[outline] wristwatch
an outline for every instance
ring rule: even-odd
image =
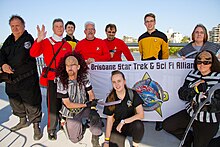
[[[124,119],[122,119],[120,123],[125,124],[126,124]]]

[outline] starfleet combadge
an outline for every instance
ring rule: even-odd
[[[66,48],[62,48],[62,50],[66,50]]]
[[[132,101],[128,100],[127,103],[128,108],[129,107],[132,106]]]

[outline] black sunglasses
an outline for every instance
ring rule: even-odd
[[[201,64],[208,65],[212,63],[211,61],[197,61],[197,64],[200,65]]]
[[[113,31],[111,32],[112,31],[107,31],[107,33],[111,34],[110,33],[114,34],[117,33]]]

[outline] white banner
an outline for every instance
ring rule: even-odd
[[[166,118],[184,108],[185,106],[183,101],[179,99],[178,94],[178,89],[182,86],[185,79],[189,71],[193,69],[193,59],[181,60],[183,59],[169,59],[167,60],[141,61],[115,62],[97,62],[90,65],[90,77],[93,88],[96,98],[105,100],[108,94],[112,88],[111,79],[111,72],[114,70],[119,70],[123,72],[125,76],[126,80],[127,86],[131,88],[136,88],[142,94],[141,97],[145,102],[144,107],[145,116],[144,121],[161,121]],[[103,117],[105,117],[103,113],[103,106],[98,105],[99,114]]]

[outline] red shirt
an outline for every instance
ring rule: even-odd
[[[58,42],[55,42],[51,37],[50,39],[56,44],[53,47],[48,38],[47,38],[42,41],[38,43],[35,41],[30,50],[30,55],[33,57],[37,57],[43,54],[45,64],[48,66],[53,57],[57,50],[61,47],[62,43],[62,41]],[[58,66],[60,60],[66,53],[71,52],[72,52],[72,48],[70,44],[65,41],[61,49],[57,55],[55,59],[51,65],[50,68],[56,69]],[[55,72],[50,71],[49,70],[47,79],[40,78],[40,81],[41,85],[45,86],[47,85],[47,81],[44,80],[54,80],[55,76]],[[42,78],[42,73],[41,76]]]
[[[114,50],[114,53],[113,58],[110,59],[110,61],[122,61],[121,57],[122,53],[123,53],[127,60],[130,61],[134,61],[134,59],[129,49],[126,44],[125,44],[123,40],[116,38],[113,39],[115,40],[111,40],[111,41],[107,39],[104,39],[105,42],[109,50],[109,51]]]
[[[95,40],[90,40],[84,39],[78,42],[75,48],[75,51],[81,53],[85,60],[87,60],[89,58],[94,58],[96,62],[97,61],[109,61],[110,59],[110,54],[108,49],[104,41],[98,38],[93,39]]]

